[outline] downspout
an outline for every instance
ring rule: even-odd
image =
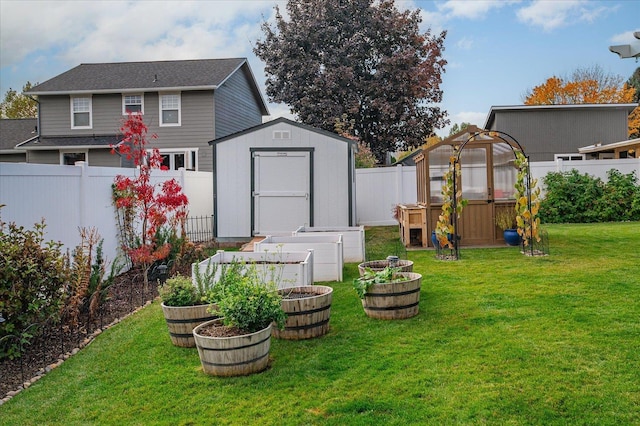
[[[24,95],[37,103],[36,132],[36,136],[39,140],[41,133],[40,109],[40,105],[41,105],[38,99],[33,97],[30,95]],[[26,149],[26,155],[25,159],[27,163],[31,162],[29,161],[30,151]]]

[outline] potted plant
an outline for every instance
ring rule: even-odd
[[[361,300],[366,315],[372,318],[383,319],[402,319],[409,318],[418,314],[421,283],[422,275],[414,272],[401,272],[393,268],[387,267],[378,271],[367,269],[361,277],[354,279],[353,286]]]
[[[218,376],[231,376],[246,375],[262,371],[267,367],[272,326],[272,322],[279,328],[284,327],[286,315],[281,306],[282,297],[277,290],[277,284],[273,281],[263,281],[254,264],[246,268],[245,274],[235,274],[233,280],[228,280],[217,291],[215,312],[222,317],[202,324],[193,329],[193,333],[203,369],[208,374]]]
[[[310,286],[299,286],[280,289],[279,292],[282,298],[281,305],[287,317],[285,324],[283,329],[272,328],[272,335],[277,338],[292,340],[308,339],[321,336],[327,333],[329,329],[330,311],[332,300],[333,288],[328,286],[316,285]]]
[[[509,206],[503,208],[497,209],[495,219],[496,224],[503,232],[503,236],[506,243],[511,246],[516,246],[520,244],[521,240],[516,228],[516,213],[514,209]]]
[[[203,283],[199,286],[194,285],[191,279],[181,275],[177,275],[168,279],[159,289],[162,309],[168,328],[170,337],[173,344],[180,347],[195,347],[192,331],[198,324],[217,318],[209,311],[215,306],[205,295],[205,289],[208,289],[208,284]]]

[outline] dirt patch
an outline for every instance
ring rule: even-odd
[[[79,318],[78,324],[74,327],[67,324],[46,324],[42,333],[35,338],[31,343],[23,348],[23,357],[13,360],[4,360],[0,362],[0,402],[29,386],[43,375],[60,364],[92,341],[106,327],[117,322],[151,301],[158,297],[157,282],[150,282],[148,289],[144,288],[142,271],[135,269],[122,274],[115,278],[110,290],[109,298],[94,318],[90,318],[85,314]],[[181,274],[190,275],[190,264]]]

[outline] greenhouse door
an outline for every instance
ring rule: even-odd
[[[278,150],[269,148],[261,149],[256,147],[252,151],[252,235],[289,235],[300,226],[313,226],[312,207],[312,169],[313,151],[309,149],[297,149],[287,148]]]
[[[468,200],[468,204],[464,209],[458,223],[462,246],[495,244],[495,227],[493,216],[492,168],[490,162],[491,145],[468,145],[461,150],[460,160],[462,171],[462,197]]]

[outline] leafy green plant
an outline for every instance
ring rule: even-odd
[[[624,174],[616,169],[612,169],[607,172],[607,180],[601,198],[595,202],[600,221],[617,221],[640,220],[640,187],[634,170],[628,174]]]
[[[69,279],[68,263],[61,249],[62,243],[52,241],[44,242],[45,222],[35,224],[32,231],[14,223],[5,223],[0,220],[0,312],[4,320],[0,325],[0,359],[7,357],[13,359],[21,355],[21,348],[31,342],[46,321],[59,321],[65,295],[64,288]]]
[[[365,271],[363,275],[353,280],[353,287],[361,300],[363,299],[369,288],[375,284],[382,284],[407,280],[407,278],[398,274],[400,268],[392,268],[387,266],[383,270],[375,271],[370,268],[365,268]]]
[[[177,275],[170,278],[159,288],[159,292],[162,302],[167,306],[172,306],[176,307],[197,305],[202,303],[196,288],[192,283],[191,278],[180,275]]]
[[[540,205],[540,219],[546,223],[584,223],[597,222],[600,216],[597,208],[598,200],[603,196],[604,184],[601,179],[586,174],[580,174],[576,169],[565,172],[550,172],[542,179],[546,189],[546,194]]]
[[[223,324],[230,327],[235,327],[247,333],[252,333],[263,329],[274,322],[278,328],[283,329],[287,317],[281,306],[282,296],[278,293],[276,284],[272,281],[262,281],[256,267],[252,264],[246,270],[246,274],[226,287],[219,300],[216,301],[217,305],[216,313],[223,317]]]

